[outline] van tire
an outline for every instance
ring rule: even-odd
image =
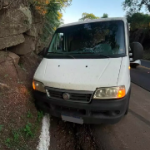
[[[46,107],[47,104],[43,102],[39,101],[35,101],[35,106],[38,111],[46,113],[49,113],[49,108]]]
[[[42,110],[38,101],[35,101],[35,106],[38,111],[42,111]]]
[[[125,113],[125,117],[128,113],[129,111],[129,109],[128,107]]]
[[[137,68],[138,64],[130,64],[131,68]]]
[[[125,112],[125,116],[128,114],[129,110],[130,97],[131,92],[131,88],[130,87],[129,94],[129,98],[127,103],[127,107]]]

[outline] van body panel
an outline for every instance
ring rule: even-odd
[[[44,77],[45,71],[46,71],[47,63],[48,63],[46,59],[42,59],[42,60],[37,69],[34,75],[34,79],[40,81],[42,81]]]
[[[126,89],[126,94],[128,92],[131,84],[130,71],[129,67],[130,65],[129,57],[125,56],[127,57],[123,57],[122,60],[122,62],[119,75],[118,78],[118,86],[121,85],[125,85]]]
[[[124,58],[118,58],[98,59],[48,59],[44,58],[41,63],[34,77],[34,79],[41,82],[46,86],[56,88],[72,90],[93,91],[93,92],[97,89],[95,88],[104,87],[108,87],[117,86],[118,84],[118,78],[122,60]]]

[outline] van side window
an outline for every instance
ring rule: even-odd
[[[52,51],[50,52],[54,52],[58,51],[56,52],[60,51],[64,51],[64,33],[60,33],[56,35],[55,35],[54,39],[51,44],[51,49]]]

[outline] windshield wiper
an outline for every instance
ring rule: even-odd
[[[63,54],[64,56],[68,56],[74,59],[77,59],[73,56],[68,54],[66,54],[62,52],[49,52],[47,53],[58,54]]]
[[[74,59],[76,59],[74,56],[70,55],[66,55],[64,56],[68,56]]]
[[[110,58],[108,55],[98,54],[98,56],[101,56],[106,58]]]
[[[111,58],[108,56],[103,54],[91,52],[80,52],[78,53],[71,53],[74,54],[93,54],[107,58]]]
[[[47,53],[58,54],[64,54],[61,52],[49,52]]]
[[[111,58],[108,56],[103,54],[91,52],[74,52],[76,53],[72,53],[70,54],[93,54],[99,56],[100,56],[107,58]],[[77,59],[72,55],[71,56],[68,52],[68,55],[66,52],[66,54],[62,52],[63,53],[59,52],[47,52],[50,53],[57,54],[61,54],[65,56],[68,56],[74,59]]]

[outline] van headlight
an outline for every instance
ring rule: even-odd
[[[45,89],[44,84],[38,81],[33,80],[32,85],[32,86],[34,90],[46,93]]]
[[[125,86],[118,86],[120,87],[115,87],[101,88],[96,89],[96,90],[93,97],[95,99],[114,99],[123,98],[126,94]]]

